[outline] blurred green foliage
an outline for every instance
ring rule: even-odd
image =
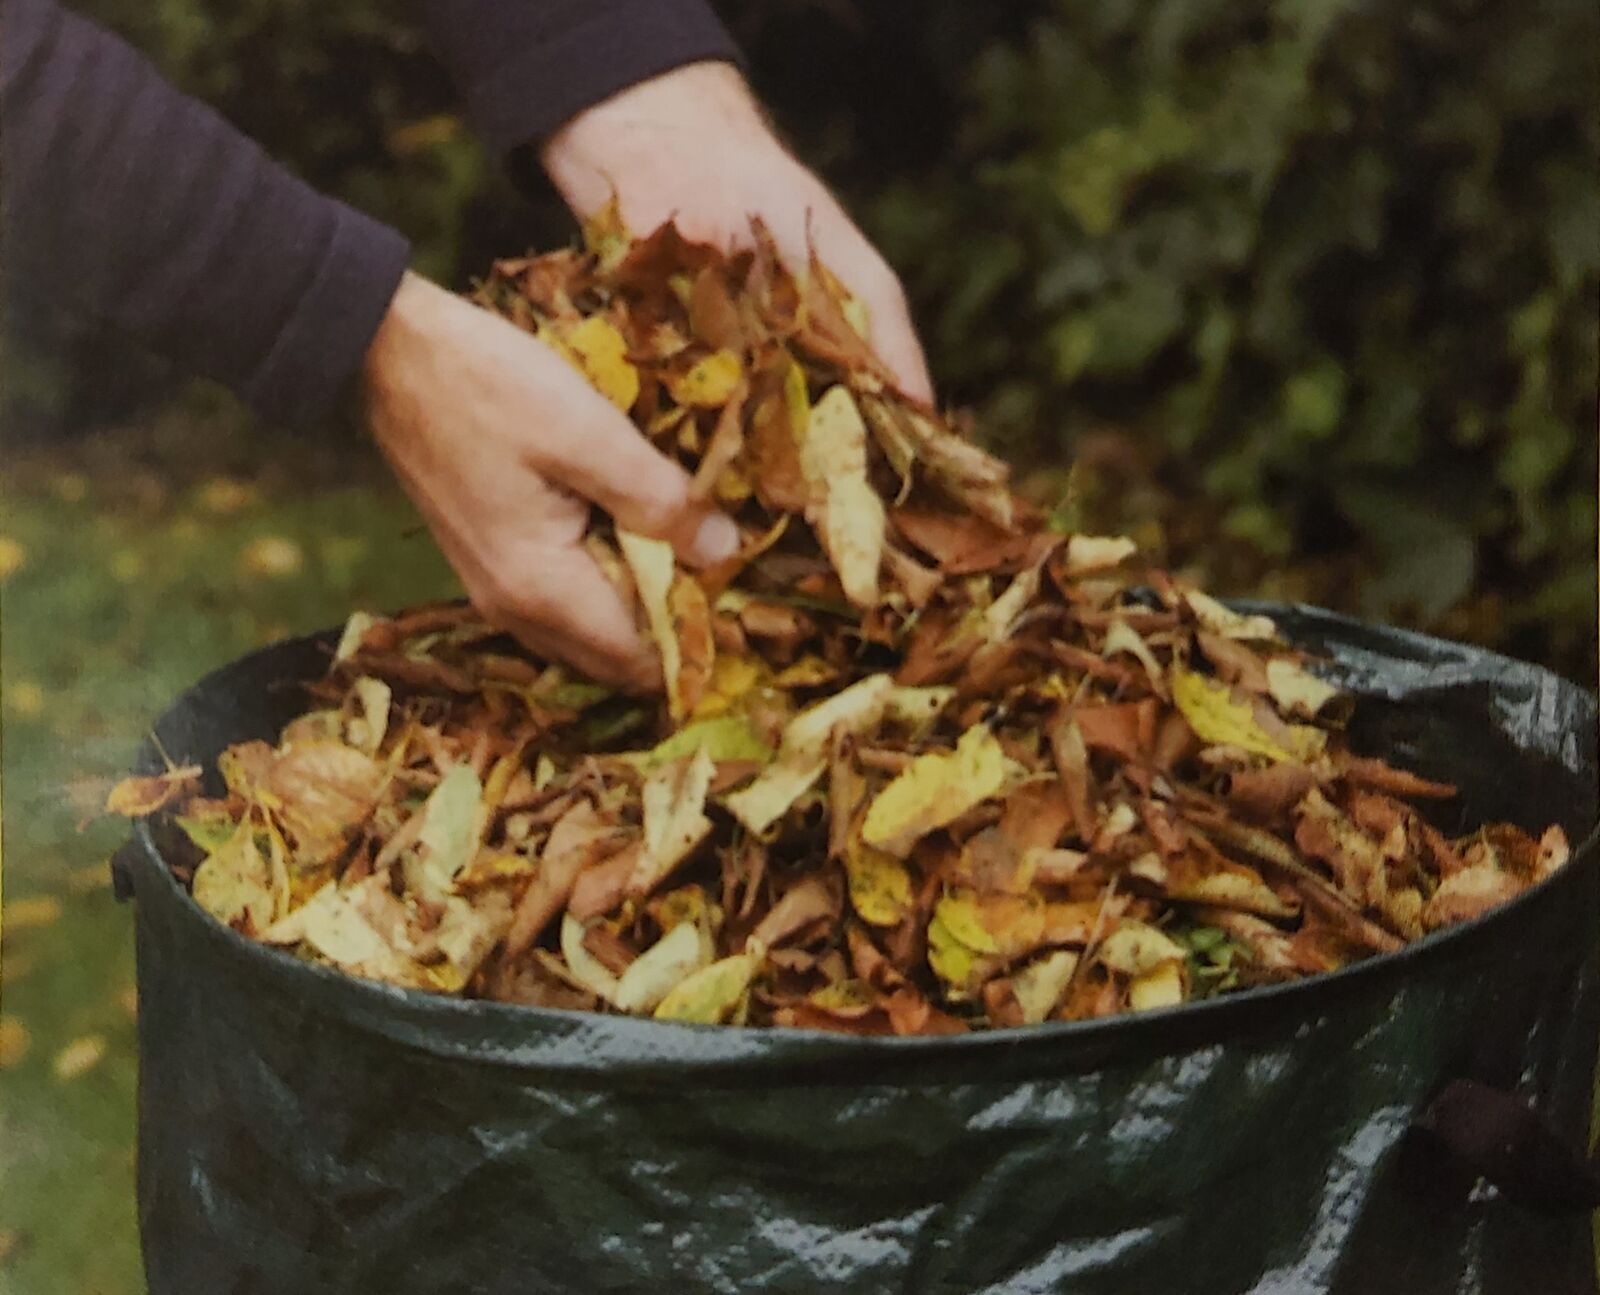
[[[799,151],[839,185],[907,282],[946,395],[979,408],[988,436],[1035,473],[1029,485],[1051,500],[1062,494],[1060,464],[1076,461],[1071,510],[1088,525],[1125,527],[1220,590],[1301,597],[1497,645],[1594,678],[1597,303],[1600,299],[1600,9],[1589,0],[1507,4],[1476,0],[1095,0],[976,5],[959,0],[762,0],[722,6],[749,53],[754,80]],[[417,242],[419,266],[458,284],[493,255],[566,236],[553,204],[514,202],[502,168],[483,155],[452,116],[450,89],[404,12],[367,0],[332,6],[313,0],[79,0],[311,179],[400,226]]]
[[[1600,289],[1600,8],[1585,0],[1513,5],[1445,0],[1396,7],[1357,0],[1060,0],[983,16],[949,6],[771,5],[750,32],[758,69],[772,64],[825,7],[843,40],[861,45],[863,94],[813,132],[855,182],[868,223],[915,297],[941,384],[980,409],[987,433],[1022,462],[1080,461],[1078,512],[1098,525],[1130,527],[1219,588],[1260,588],[1495,643],[1594,680],[1597,330]],[[917,86],[898,110],[908,140],[921,116],[940,137],[890,174],[849,171],[863,137],[839,116],[877,112],[899,48]],[[807,120],[798,101],[782,117]]]

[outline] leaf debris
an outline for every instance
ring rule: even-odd
[[[1144,565],[1128,538],[1058,533],[1009,491],[1006,469],[948,418],[897,393],[862,338],[860,310],[822,265],[792,276],[759,225],[752,248],[732,254],[684,239],[671,224],[632,241],[610,208],[586,229],[587,250],[497,262],[475,299],[550,343],[691,476],[694,497],[727,508],[745,538],[740,555],[712,572],[680,568],[669,545],[595,521],[588,541],[662,657],[664,701],[618,696],[535,657],[461,605],[351,616],[330,667],[277,744],[241,743],[219,761],[223,795],[206,795],[195,766],[119,784],[108,808],[173,823],[171,860],[216,920],[313,961],[414,989],[703,1024],[804,1027],[856,1034],[938,1034],[1159,1009],[1244,987],[1330,971],[1501,904],[1564,866],[1568,842],[1554,826],[1537,838],[1503,823],[1447,840],[1413,804],[1454,790],[1351,750],[1341,728],[1350,706],[1264,615],[1243,613]],[[63,1076],[93,1067],[92,1040],[55,1063]]]

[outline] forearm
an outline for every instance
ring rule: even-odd
[[[326,408],[356,371],[404,269],[407,248],[397,233],[307,187],[216,114],[166,83],[150,64],[116,38],[48,0],[6,0],[0,8],[0,220],[8,285],[24,297],[46,296],[74,313],[108,322],[182,366],[223,380],[270,417],[301,422]]]
[[[502,152],[543,140],[583,110],[627,88],[679,66],[709,60],[739,61],[738,49],[705,0],[419,0],[432,45],[449,70],[475,129],[490,146]]]

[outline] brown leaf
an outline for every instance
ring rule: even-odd
[[[920,505],[909,505],[894,509],[891,516],[894,527],[904,539],[931,557],[946,575],[956,576],[981,572],[1002,571],[1028,564],[1036,558],[1037,535],[1009,531],[978,515]]]
[[[688,305],[688,317],[691,333],[699,341],[713,349],[744,350],[745,334],[739,309],[725,281],[721,267],[707,264],[695,275]]]
[[[798,513],[804,512],[809,495],[799,456],[799,438],[793,426],[781,392],[766,397],[756,404],[746,431],[741,464],[746,475],[752,482],[756,496],[771,513]]]
[[[1153,743],[1160,703],[1148,698],[1139,702],[1079,706],[1073,714],[1089,751],[1104,751],[1126,762],[1137,762]]]
[[[1240,769],[1228,774],[1225,793],[1228,803],[1246,817],[1261,823],[1280,822],[1300,802],[1315,783],[1315,777],[1306,766],[1292,763],[1277,763],[1258,769]]]
[[[117,783],[107,796],[105,813],[133,818],[147,817],[182,799],[199,794],[201,766],[191,765],[172,769],[160,775],[129,777]]]
[[[668,598],[668,604],[678,645],[679,663],[675,693],[683,715],[692,715],[705,695],[715,663],[715,639],[712,628],[711,609],[705,593],[694,576],[679,572],[673,580]]]
[[[1087,841],[1092,834],[1096,819],[1093,807],[1095,792],[1086,741],[1074,710],[1066,707],[1052,722],[1049,734],[1053,755],[1073,824],[1080,839]]]
[[[1054,847],[1074,821],[1074,813],[1069,798],[1061,784],[1049,781],[1031,780],[1020,784],[1008,797],[997,829],[1013,842],[1016,849],[1025,856],[1030,850]]]
[[[1451,799],[1457,794],[1457,788],[1450,784],[1431,781],[1409,772],[1392,767],[1382,760],[1350,757],[1340,762],[1339,775],[1352,786],[1397,796],[1434,799]]]
[[[841,899],[837,889],[826,884],[819,877],[810,877],[789,888],[751,932],[746,944],[754,943],[766,948],[778,946],[798,936],[802,936],[821,924],[836,921],[840,912]]]
[[[505,957],[509,962],[520,958],[568,903],[581,871],[617,845],[618,829],[586,800],[580,800],[557,821],[540,856],[538,872],[519,900],[505,942]]]
[[[628,880],[637,864],[643,841],[634,841],[623,848],[583,868],[576,878],[567,907],[574,917],[585,920],[615,911],[624,899]]]

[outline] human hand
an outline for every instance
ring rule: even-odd
[[[515,326],[408,272],[366,356],[364,384],[368,423],[382,451],[420,511],[479,611],[539,653],[563,659],[597,679],[633,688],[660,687],[660,662],[636,632],[633,612],[582,545],[593,503],[631,530],[670,541],[684,561],[701,566],[732,556],[740,537],[730,518],[690,502],[688,474],[658,451],[558,353]]]
[[[819,180],[780,145],[738,71],[722,62],[686,65],[635,86],[579,114],[546,142],[540,156],[546,171],[574,213],[586,218],[616,196],[625,225],[642,236],[673,217],[685,237],[726,248],[751,242],[750,217],[759,216],[771,232],[780,254],[795,272],[805,271],[811,250],[868,307],[872,343],[904,393],[931,404],[934,392],[899,280]]]

